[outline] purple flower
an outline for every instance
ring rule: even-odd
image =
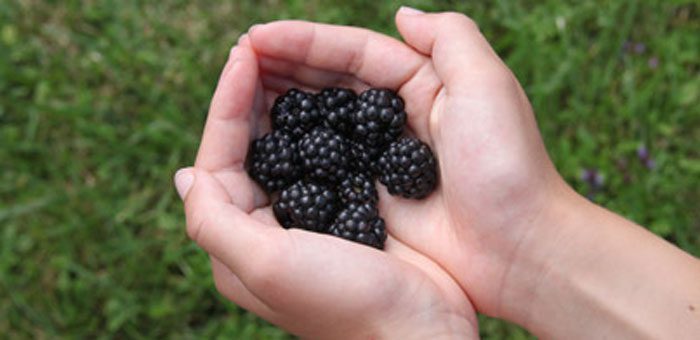
[[[603,175],[599,171],[595,169],[584,169],[581,174],[581,179],[585,182],[595,191],[599,190],[603,187],[605,179]]]
[[[605,181],[604,176],[600,173],[596,171],[592,182],[592,186],[597,190],[597,189],[601,189],[603,186]]]
[[[651,157],[649,150],[643,145],[642,145],[637,148],[637,154],[638,158],[644,167],[645,166],[647,169],[651,170],[655,168],[656,164],[655,160]]]
[[[640,145],[637,149],[637,154],[638,158],[642,161],[648,160],[650,157],[650,155],[648,150],[645,145]]]
[[[637,54],[643,54],[646,50],[646,45],[643,43],[639,42],[634,45],[634,52]]]
[[[648,66],[652,69],[656,69],[658,67],[659,63],[659,59],[655,56],[650,58],[649,58],[648,62]]]

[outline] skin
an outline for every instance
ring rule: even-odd
[[[214,95],[195,165],[176,173],[177,190],[184,199],[189,236],[210,254],[217,288],[228,299],[294,334],[310,338],[477,338],[476,311],[517,322],[543,338],[587,338],[605,336],[639,338],[673,334],[680,338],[700,333],[700,317],[687,306],[700,306],[700,267],[697,260],[624,219],[595,206],[575,193],[559,176],[544,148],[530,104],[514,76],[501,61],[470,19],[456,13],[422,13],[402,8],[395,19],[404,42],[364,29],[286,20],[253,27],[232,50]],[[246,175],[243,164],[250,140],[269,130],[268,110],[272,99],[290,87],[314,90],[330,86],[350,87],[358,91],[371,87],[395,88],[407,103],[410,130],[436,152],[440,169],[440,185],[426,200],[416,201],[391,196],[380,186],[380,211],[386,221],[389,237],[384,252],[324,235],[280,228],[271,214],[267,198]],[[661,266],[650,266],[649,258],[660,259],[669,280],[653,279]],[[687,328],[674,325],[679,319]],[[649,302],[649,293],[659,297]],[[621,276],[619,268],[629,269]]]

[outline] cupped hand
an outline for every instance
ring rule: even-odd
[[[526,271],[520,261],[523,252],[535,251],[540,238],[555,237],[556,231],[545,230],[544,221],[555,198],[569,190],[554,168],[543,145],[530,104],[514,76],[494,52],[473,21],[461,14],[451,13],[426,14],[405,9],[398,12],[396,22],[405,44],[387,36],[363,29],[293,21],[277,22],[255,27],[249,33],[252,47],[259,56],[263,85],[280,92],[291,86],[315,89],[330,85],[351,87],[359,91],[369,87],[386,87],[396,90],[405,99],[411,131],[436,151],[440,169],[440,182],[437,190],[425,200],[417,201],[391,196],[380,185],[380,210],[394,243],[399,243],[437,263],[449,273],[469,296],[479,311],[492,315],[511,318],[513,311],[527,309],[527,302],[511,298],[529,295],[517,282],[538,279],[540,273]]]
[[[178,192],[185,202],[188,235],[210,255],[217,289],[226,297],[240,306],[293,333],[307,338],[427,338],[446,337],[477,338],[475,311],[460,286],[438,264],[390,234],[383,251],[330,236],[294,229],[282,229],[272,215],[267,198],[248,177],[243,166],[250,140],[266,131],[269,100],[290,86],[315,88],[331,85],[344,85],[346,79],[354,79],[331,70],[299,64],[299,68],[283,55],[277,61],[264,56],[265,48],[256,54],[247,35],[243,36],[230,54],[213,98],[194,167],[178,171],[175,179]],[[306,23],[280,23],[264,27],[252,34],[280,53],[305,48],[306,30],[314,25]],[[366,31],[324,26],[319,32],[338,31],[340,39],[355,39]],[[329,60],[348,57],[349,50],[335,45],[323,50]],[[402,69],[386,64],[385,75],[390,78],[404,77]],[[418,56],[396,41],[388,40],[391,46],[407,56]],[[264,36],[286,31],[292,41],[288,46],[279,36],[273,40]],[[309,80],[300,80],[291,72],[308,72]],[[396,211],[406,211],[406,205],[397,201]],[[390,223],[401,223],[394,217]]]

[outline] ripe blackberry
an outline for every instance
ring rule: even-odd
[[[373,175],[376,171],[376,162],[381,153],[381,149],[368,146],[358,142],[351,140],[349,141],[350,147],[350,168],[356,171],[363,172]]]
[[[356,105],[356,100],[357,96],[353,90],[342,88],[325,88],[317,95],[317,99],[321,113],[324,118],[324,125],[335,130],[345,136],[349,136],[352,131],[351,126],[350,115],[355,111]]]
[[[349,147],[345,139],[340,135],[334,131],[325,127],[319,126],[303,136],[299,141],[298,148],[301,161],[304,169],[311,178],[320,181],[335,183],[346,177],[348,173],[349,157]]]
[[[322,117],[316,99],[314,95],[297,89],[290,89],[284,95],[277,97],[271,111],[271,117],[273,129],[280,129],[288,131],[296,138],[300,137],[315,126],[320,123]]]
[[[297,153],[296,144],[292,139],[291,135],[283,131],[273,131],[260,138],[253,141],[249,152],[248,173],[252,179],[258,183],[266,192],[274,192],[282,189],[295,181],[301,177],[301,164]]]
[[[342,210],[338,215],[330,228],[329,233],[344,239],[368,245],[382,250],[387,236],[384,220],[378,214],[377,208],[371,204],[360,204],[352,203]]]
[[[369,176],[363,173],[353,173],[347,177],[338,185],[337,189],[341,202],[346,205],[352,203],[362,204],[367,203],[376,204],[378,200],[378,196],[376,188],[371,176]]]
[[[379,176],[380,182],[386,186],[390,194],[395,195],[400,195],[407,198],[421,199],[425,197],[434,190],[437,183],[437,162],[429,146],[418,139],[407,137],[403,137],[389,145],[389,146],[379,158],[378,162]]]
[[[352,114],[353,132],[353,139],[364,144],[372,147],[381,148],[397,139],[402,133],[407,117],[404,107],[404,101],[394,92],[387,89],[376,89],[372,88],[361,93],[357,101],[357,110]]]
[[[276,218],[281,225],[285,228],[299,228],[319,232],[326,232],[335,217],[336,210],[338,206],[338,201],[337,194],[326,186],[311,182],[300,180],[288,187],[282,191],[278,200],[273,206],[273,211]]]

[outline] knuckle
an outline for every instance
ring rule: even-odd
[[[209,222],[207,220],[207,216],[195,215],[193,217],[188,219],[186,232],[189,238],[196,243],[200,244],[201,235],[202,231]]]
[[[351,49],[347,55],[343,57],[342,64],[344,72],[350,74],[356,74],[360,72],[364,66],[366,53],[371,46],[374,32],[368,29],[363,28],[359,28],[355,31],[358,33],[357,37],[357,41],[361,41],[361,45],[357,48]]]
[[[457,26],[465,28],[469,30],[475,31],[479,31],[478,25],[474,20],[467,16],[462,13],[456,12],[447,12],[443,14],[445,17],[444,22],[452,26]]]
[[[505,66],[498,64],[489,67],[488,72],[493,83],[493,85],[498,86],[504,88],[509,88],[515,85],[516,83],[515,79],[512,73]]]
[[[360,50],[353,49],[346,59],[345,66],[345,70],[350,74],[356,74],[362,69],[364,62],[364,55],[368,43],[366,39],[363,46]]]

